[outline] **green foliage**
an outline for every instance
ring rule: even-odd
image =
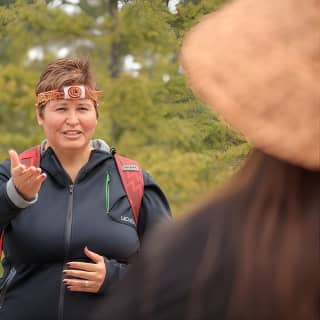
[[[146,58],[152,59],[152,53],[158,53],[162,56],[165,56],[171,53],[170,49],[174,48],[176,44],[175,33],[167,22],[172,20],[172,16],[167,9],[162,0],[155,0],[151,1],[134,1],[125,6],[121,13],[121,17],[120,32],[122,36],[122,41],[126,48],[127,52],[136,55],[141,55]]]
[[[178,14],[176,15],[172,26],[176,29],[180,39],[181,39],[185,32],[189,30],[202,16],[211,12],[218,9],[220,6],[226,2],[226,0],[181,0],[179,5],[177,6]]]
[[[220,185],[238,169],[241,162],[246,156],[250,148],[246,142],[242,144],[229,148],[225,151],[209,150],[200,153],[191,151],[185,152],[178,149],[173,149],[165,153],[158,147],[152,146],[143,148],[137,157],[142,165],[148,168],[149,173],[154,177],[157,177],[157,180],[168,196],[176,217],[182,214],[191,207],[200,202],[209,190],[213,190]]]
[[[67,16],[60,8],[53,9],[49,9],[44,1],[38,0],[34,1],[30,4],[23,0],[19,0],[9,7],[0,7],[0,21],[1,27],[0,31],[1,43],[0,58],[1,63],[18,63],[21,68],[26,62],[26,54],[29,49],[40,46],[51,61],[52,57],[49,52],[56,46],[61,47],[60,45],[71,44],[71,50],[74,39],[90,36],[86,30],[90,27],[91,19],[83,14],[76,17]]]
[[[197,100],[186,86],[178,61],[178,52],[182,36],[203,15],[218,8],[224,0],[183,1],[177,6],[178,14],[171,14],[163,0],[146,0],[124,1],[121,10],[116,9],[116,1],[95,1],[95,5],[85,0],[80,1],[81,12],[69,15],[59,7],[54,8],[48,7],[49,1],[36,0],[30,1],[0,1],[0,4],[0,116],[0,155],[2,159],[6,158],[8,149],[14,148],[20,151],[41,141],[45,137],[35,121],[34,110],[35,97],[34,90],[40,73],[48,62],[56,58],[61,48],[67,49],[70,55],[88,56],[92,62],[98,85],[105,93],[100,102],[99,112],[100,116],[96,136],[104,139],[120,153],[138,160],[166,192],[176,215],[180,214],[209,190],[219,185],[236,170],[250,148],[240,135],[232,131]],[[129,54],[140,66],[135,72],[124,69],[124,61]],[[34,48],[41,56],[37,59],[30,59],[29,50]]]

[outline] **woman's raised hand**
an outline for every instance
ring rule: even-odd
[[[46,174],[42,173],[41,169],[34,166],[27,167],[22,164],[16,151],[12,150],[9,150],[9,154],[11,163],[11,174],[15,187],[19,193],[25,200],[30,201],[34,199],[40,188],[43,182],[46,178]]]

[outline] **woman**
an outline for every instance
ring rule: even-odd
[[[159,320],[180,319],[293,320],[320,319],[320,253],[319,249],[320,231],[320,102],[319,80],[320,48],[319,36],[320,24],[320,1],[300,0],[235,0],[221,10],[204,18],[185,38],[182,47],[181,59],[187,79],[196,95],[218,113],[236,129],[242,132],[255,147],[244,166],[223,192],[217,194],[181,222],[173,224],[153,235],[144,251],[106,305],[97,310],[97,319],[120,320],[146,319]],[[140,283],[146,283],[140,291],[135,290]]]
[[[40,167],[24,165],[15,151],[9,151],[10,159],[0,164],[0,230],[5,228],[4,241],[3,277],[0,283],[0,320],[18,319],[38,320],[88,319],[99,301],[106,299],[112,292],[113,287],[126,270],[131,259],[139,250],[140,242],[146,233],[162,220],[166,220],[170,215],[170,209],[166,197],[148,174],[143,171],[143,194],[137,224],[124,187],[124,182],[121,178],[115,162],[115,155],[104,141],[92,139],[97,124],[99,91],[95,90],[95,84],[87,60],[66,58],[50,63],[41,76],[36,89],[37,98],[36,113],[38,124],[43,128],[46,138],[40,145]]]

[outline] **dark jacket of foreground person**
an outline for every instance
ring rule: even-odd
[[[226,319],[275,320],[292,319],[296,320],[319,319],[320,315],[319,231],[320,227],[320,173],[304,169],[281,161],[257,151],[253,155],[237,178],[232,183],[232,187],[197,209],[186,219],[175,224],[164,227],[149,239],[147,249],[133,266],[111,299],[97,311],[95,319],[122,320],[160,320],[183,319],[203,320]]]

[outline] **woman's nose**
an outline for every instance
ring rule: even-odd
[[[79,120],[77,115],[75,111],[70,111],[67,115],[66,122],[71,125],[75,125],[78,124]]]

